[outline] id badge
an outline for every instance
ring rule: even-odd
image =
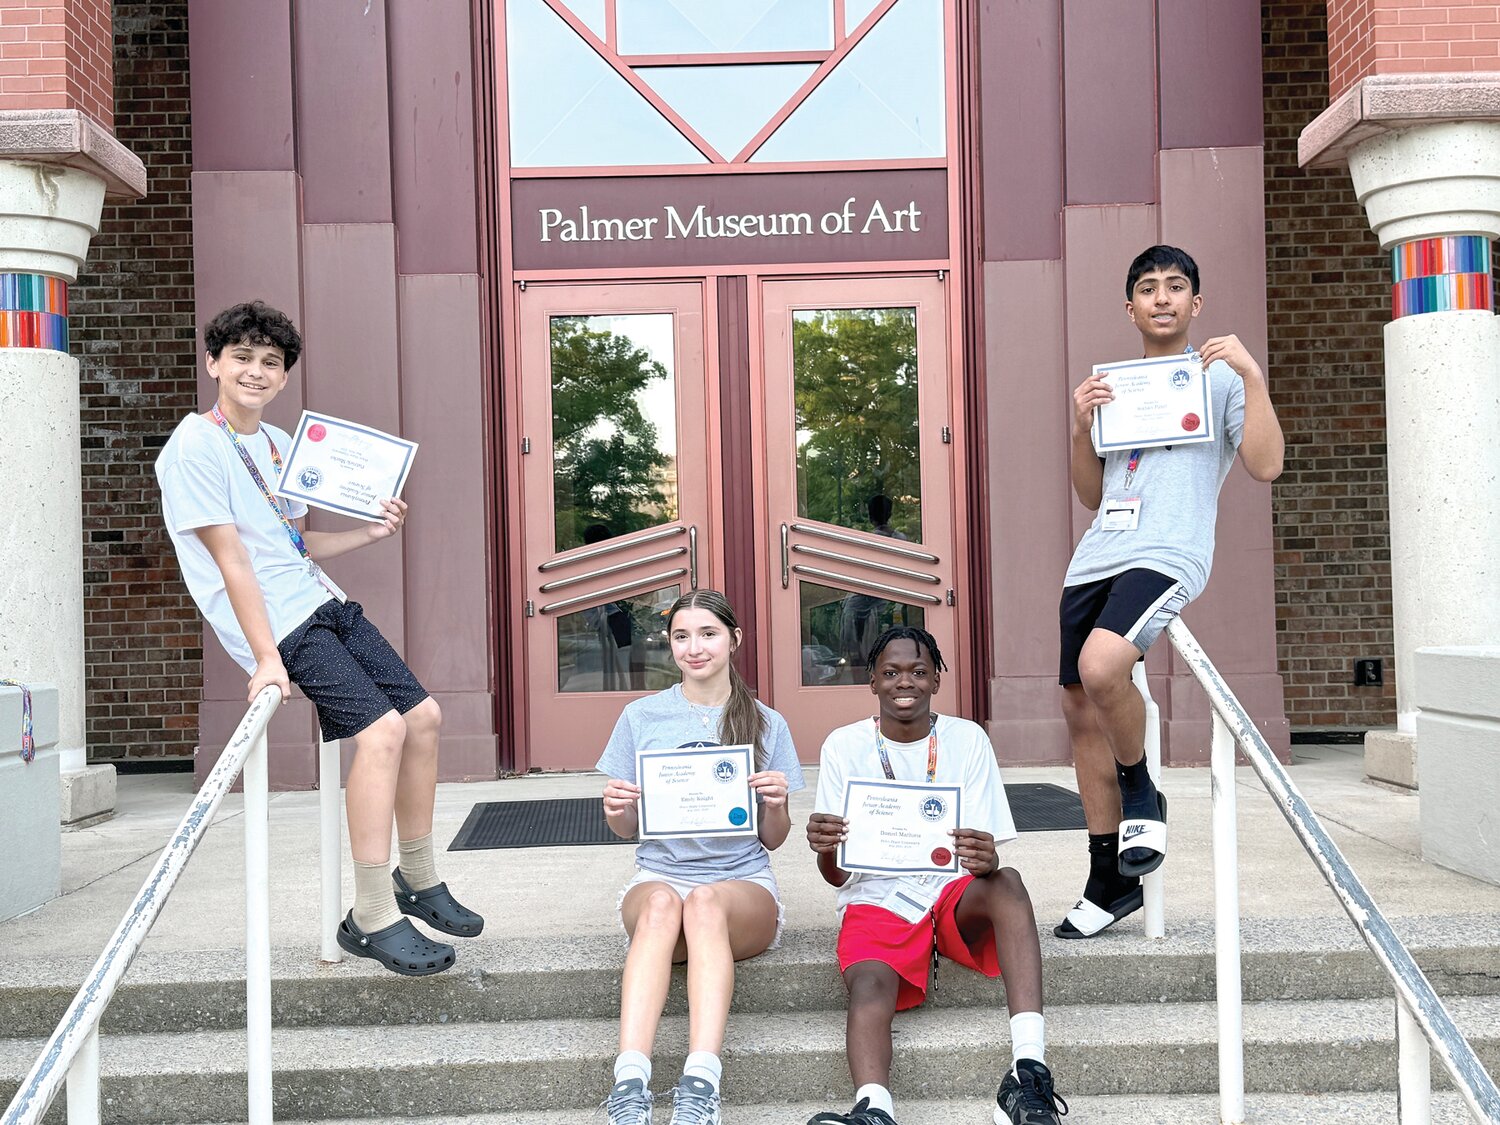
[[[347,595],[327,573],[312,560],[307,559],[309,574],[320,584],[336,599],[342,604],[347,603]]]
[[[1104,501],[1101,510],[1101,530],[1110,532],[1133,531],[1138,528],[1142,503],[1141,498],[1109,498]]]

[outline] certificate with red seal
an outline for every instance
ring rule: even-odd
[[[858,778],[847,781],[842,814],[848,823],[848,837],[839,847],[837,863],[843,870],[890,875],[923,874],[958,874],[960,867],[951,833],[962,824],[962,788],[956,785]]]
[[[385,518],[381,501],[398,498],[409,474],[418,444],[370,427],[305,410],[297,427],[282,470],[273,490],[277,495],[370,522],[380,522]]]
[[[1112,388],[1114,399],[1095,409],[1092,436],[1094,449],[1101,454],[1114,450],[1131,450],[1214,441],[1211,377],[1195,354],[1184,354],[1095,365],[1092,372]]]

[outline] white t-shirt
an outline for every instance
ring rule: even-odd
[[[937,722],[937,765],[933,782],[962,785],[964,817],[961,826],[992,833],[997,845],[1017,837],[993,747],[983,729],[969,720],[941,714]],[[879,778],[885,775],[877,752],[874,722],[869,718],[831,731],[822,747],[815,811],[842,815],[845,784],[849,778]],[[935,903],[945,885],[958,875],[894,876],[853,873],[838,891],[838,913],[851,904],[879,905],[911,921],[919,920]],[[885,739],[892,771],[897,781],[925,781],[928,758],[928,739],[924,737],[917,742],[903,743]]]
[[[193,599],[231,657],[247,671],[253,671],[256,663],[229,601],[221,571],[193,529],[224,524],[235,525],[260,585],[272,633],[278,644],[333,594],[314,577],[229,439],[213,421],[195,413],[181,420],[159,455],[154,465],[162,496],[163,515],[185,580]],[[239,436],[269,488],[275,489],[277,478],[268,442],[273,440],[284,457],[291,445],[289,435],[263,421],[257,433]],[[305,505],[283,499],[279,501],[290,519],[299,519],[308,513]]]

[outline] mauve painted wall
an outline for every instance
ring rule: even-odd
[[[195,267],[199,324],[229,303],[260,296],[294,316],[307,341],[303,359],[267,417],[290,429],[304,405],[408,435],[423,444],[406,495],[413,511],[406,535],[337,559],[329,568],[409,661],[445,711],[442,779],[495,777],[497,766],[490,651],[481,339],[468,4],[338,0],[293,6],[249,0],[228,4],[195,0],[190,9],[193,60]],[[245,708],[245,674],[206,636],[199,772],[209,769]],[[317,730],[312,707],[298,695],[272,722],[272,786],[303,789],[315,783]],[[353,526],[338,517],[315,511],[308,524],[322,531]],[[213,401],[213,384],[200,377],[203,405]]]
[[[1149,203],[1155,199],[1155,155],[1158,133],[1156,71],[1155,0],[1063,0],[1065,196],[1067,204]]]
[[[1164,45],[1160,55],[1160,142],[1162,149],[1259,146],[1263,140],[1261,41],[1261,5],[1234,0],[1158,0],[1159,39]]]

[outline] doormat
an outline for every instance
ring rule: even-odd
[[[607,826],[600,798],[577,798],[476,803],[448,849],[454,851],[587,845],[632,844],[636,842],[616,836]],[[1020,832],[1082,829],[1086,826],[1078,794],[1054,784],[1022,783],[1005,786],[1016,826]]]

